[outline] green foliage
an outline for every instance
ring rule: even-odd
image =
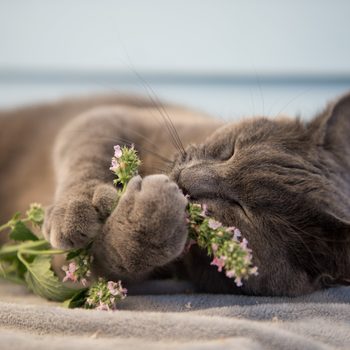
[[[31,263],[27,262],[21,254],[20,259],[26,267],[27,271],[25,277],[26,282],[29,288],[36,294],[40,296],[49,300],[56,301],[65,301],[65,300],[73,297],[77,292],[77,290],[72,288],[67,287],[64,283],[60,282],[58,278],[51,269],[51,257],[46,255],[37,255]]]
[[[24,223],[29,222],[33,225],[38,226],[42,225],[44,217],[44,211],[39,204],[34,203],[30,205],[25,218],[21,219],[21,214],[17,212],[7,223],[0,227],[0,232],[9,228],[9,238],[18,243],[4,245],[0,250],[0,277],[18,283],[24,283],[36,294],[47,299],[55,301],[63,301],[71,297],[78,292],[76,288],[70,288],[59,280],[51,268],[52,255],[65,253],[67,251],[50,249],[50,243],[45,240],[39,240],[37,236]],[[73,250],[70,254],[76,254]]]
[[[44,210],[41,205],[41,204],[36,203],[32,203],[26,213],[28,220],[34,225],[41,227],[43,223],[45,214]]]
[[[65,300],[63,304],[65,307],[70,308],[75,308],[82,307],[85,305],[88,294],[89,288],[82,288],[69,299]]]
[[[20,241],[37,241],[38,237],[29,229],[26,226],[22,221],[18,220],[18,221],[14,223],[13,227],[9,235],[9,238],[13,240]]]

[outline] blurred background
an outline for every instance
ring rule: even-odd
[[[255,114],[275,115],[281,113],[298,114],[308,119],[328,101],[350,89],[350,2],[346,0],[295,0],[291,1],[271,0],[178,0],[174,1],[154,0],[102,0],[59,0],[0,0],[0,109],[69,96],[100,92],[135,92],[145,95],[150,88],[159,97],[210,112],[226,119]]]

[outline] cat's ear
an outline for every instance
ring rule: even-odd
[[[310,124],[311,129],[313,129],[313,136],[318,145],[322,145],[326,149],[335,152],[350,152],[350,92],[334,103],[329,105],[325,111],[313,121]]]

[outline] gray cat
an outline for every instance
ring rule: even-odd
[[[5,220],[15,210],[23,210],[33,199],[49,205],[44,226],[44,234],[54,247],[65,248],[82,247],[94,239],[95,273],[114,279],[123,279],[128,285],[147,278],[177,276],[193,281],[198,291],[217,293],[236,293],[258,295],[298,295],[336,284],[347,284],[350,278],[350,94],[338,100],[308,123],[285,117],[274,119],[259,117],[232,124],[225,124],[206,115],[175,106],[158,104],[139,98],[110,96],[66,101],[0,113],[0,175],[1,221]],[[259,269],[259,276],[253,276],[239,288],[229,279],[210,264],[210,258],[196,246],[192,246],[188,254],[183,253],[187,238],[185,214],[187,202],[186,193],[192,202],[207,203],[209,214],[226,225],[239,227],[253,251],[253,262]],[[132,179],[114,211],[110,213],[117,194],[109,168],[114,144],[135,144],[142,161],[140,175]]]

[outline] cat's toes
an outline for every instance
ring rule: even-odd
[[[117,203],[117,192],[116,188],[112,185],[108,184],[102,184],[97,186],[94,193],[92,200],[92,204],[95,208],[99,214],[101,220],[105,220],[111,213],[115,207]]]
[[[61,203],[48,208],[45,219],[43,230],[45,238],[50,241],[50,242],[53,247],[65,249],[76,248],[81,248],[87,245],[97,234],[101,228],[102,224],[97,211],[89,201],[84,199],[71,199],[65,203]]]
[[[136,182],[133,191],[134,196],[130,202],[132,205],[125,206],[125,202],[120,202],[121,207],[117,214],[123,213],[127,218],[128,226],[132,223],[133,231],[137,232],[138,240],[143,241],[143,250],[149,252],[150,256],[157,255],[159,261],[153,264],[161,265],[170,261],[180,255],[184,248],[187,237],[186,208],[187,204],[187,200],[177,185],[164,175],[153,175],[145,177],[141,182]]]
[[[176,183],[170,180],[168,176],[160,174],[145,177],[142,183],[142,189],[143,195],[148,197],[151,199],[155,199],[162,202],[165,207],[170,210],[172,214],[176,216],[179,214],[182,216],[187,205],[188,201]]]

